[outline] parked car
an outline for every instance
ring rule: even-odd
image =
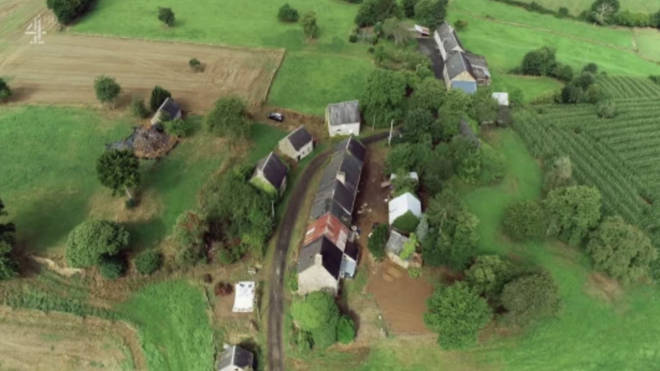
[[[275,121],[279,122],[283,122],[284,120],[284,116],[282,113],[276,112],[272,112],[268,114],[268,118]]]

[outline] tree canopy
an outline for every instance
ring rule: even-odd
[[[397,120],[401,118],[405,107],[406,79],[400,72],[380,69],[375,69],[368,77],[365,85],[365,89],[360,100],[366,122],[377,127],[389,127],[391,119]]]
[[[98,264],[102,256],[112,256],[128,247],[129,239],[129,233],[125,228],[118,224],[110,221],[98,220],[88,220],[75,227],[70,233],[67,240],[66,258],[68,263],[73,267],[83,268]]]
[[[102,103],[106,103],[113,102],[118,96],[121,90],[121,88],[117,82],[113,78],[106,76],[101,75],[96,79],[94,83],[94,87],[97,99]]]
[[[11,256],[15,243],[15,225],[10,222],[0,223],[0,280],[8,279],[16,276],[17,272],[17,267],[15,262]],[[7,215],[4,204],[0,199],[0,219]]]
[[[171,8],[165,7],[159,7],[158,10],[158,19],[162,22],[169,27],[170,27],[174,26],[175,22],[175,15]]]
[[[523,326],[542,318],[556,314],[560,308],[560,301],[558,288],[554,282],[551,275],[546,272],[536,273],[522,276],[506,284],[502,290],[501,301],[504,308],[508,311],[504,317],[507,322],[518,325]]]
[[[137,186],[140,180],[139,167],[139,160],[129,151],[111,150],[103,153],[97,161],[97,175],[100,183],[109,188],[113,191],[113,196],[122,190],[126,192],[127,196],[131,199],[133,198],[129,189]]]
[[[317,291],[309,294],[302,298],[295,299],[292,303],[290,311],[296,325],[303,330],[311,333],[315,347],[325,348],[334,343],[337,339],[337,327],[340,317],[340,313],[332,295],[324,292]]]
[[[414,7],[415,18],[417,22],[432,29],[434,29],[445,20],[447,13],[448,0],[419,0]]]
[[[545,218],[543,210],[539,202],[532,200],[524,200],[515,202],[508,206],[504,213],[503,222],[504,231],[514,240],[523,241],[538,239],[544,237],[545,233]]]
[[[205,258],[205,243],[204,238],[206,233],[208,233],[208,225],[204,217],[193,211],[185,211],[178,217],[174,226],[173,237],[178,249],[176,255],[176,262],[182,266],[193,265]]]
[[[427,110],[431,113],[435,114],[443,103],[446,93],[446,89],[443,83],[438,79],[432,76],[424,79],[416,85],[413,92],[410,96],[408,102],[408,107],[410,110],[421,109]]]
[[[598,229],[592,233],[586,248],[592,259],[597,270],[603,271],[615,279],[620,279],[626,282],[637,280],[647,274],[651,263],[657,259],[657,251],[653,246],[648,236],[636,227],[627,223],[619,216],[605,218]]]
[[[388,239],[389,234],[389,230],[387,224],[378,224],[373,227],[372,232],[369,238],[368,243],[368,248],[371,253],[376,260],[381,260],[385,255],[384,249]]]
[[[3,102],[7,100],[12,94],[12,92],[9,86],[5,81],[4,79],[0,78],[0,102]]]
[[[297,22],[299,17],[299,14],[297,10],[289,5],[290,4],[286,3],[280,7],[278,11],[278,19],[283,22]]]
[[[70,23],[83,14],[88,9],[92,2],[92,0],[47,0],[47,7],[52,10],[58,20],[59,23],[65,25]]]
[[[505,284],[509,282],[517,272],[515,266],[508,260],[504,259],[497,255],[481,255],[476,258],[474,263],[465,273],[466,282],[478,293],[491,300],[498,300]]]
[[[205,119],[205,126],[208,131],[218,136],[225,136],[232,139],[247,138],[250,131],[251,122],[247,117],[246,107],[243,101],[237,97],[231,96],[221,98],[217,100],[214,107],[207,115]]]
[[[153,112],[157,111],[158,109],[167,98],[171,98],[171,93],[167,90],[159,86],[155,86],[151,93],[150,102],[150,107]]]
[[[308,39],[317,39],[320,33],[320,29],[317,23],[316,13],[312,11],[307,11],[309,12],[304,13],[301,21],[304,35]]]
[[[601,217],[601,194],[596,188],[585,186],[570,186],[551,190],[543,203],[545,211],[547,228],[549,235],[555,236],[573,245],[579,244],[586,236],[591,229],[596,227]]]
[[[360,27],[371,26],[388,18],[395,17],[400,18],[403,13],[396,0],[366,0],[361,4],[355,19],[355,23]]]
[[[492,319],[492,311],[487,302],[462,281],[447,287],[438,288],[427,301],[427,311],[424,316],[424,322],[430,329],[438,333],[438,343],[445,349],[452,349],[463,348],[476,343],[478,332]]]

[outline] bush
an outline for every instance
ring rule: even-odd
[[[170,27],[174,26],[175,20],[175,15],[171,8],[163,7],[159,7],[158,10],[158,19],[169,27]]]
[[[208,225],[204,219],[198,214],[192,211],[186,211],[178,217],[174,228],[173,235],[174,242],[177,244],[178,250],[176,256],[177,263],[183,266],[194,265],[205,257],[205,243],[204,238],[208,230]]]
[[[583,67],[582,72],[587,72],[593,74],[593,75],[597,74],[598,70],[598,68],[597,64],[593,63],[588,63]]]
[[[655,83],[660,85],[660,75],[650,75],[649,78],[651,81]]]
[[[528,52],[524,57],[521,66],[521,71],[523,74],[540,76],[549,75],[552,70],[556,65],[555,50],[549,47],[545,47]]]
[[[596,110],[599,117],[607,119],[613,118],[617,115],[617,110],[615,102],[611,100],[608,100],[597,103]]]
[[[173,135],[183,138],[187,137],[190,133],[190,125],[186,123],[183,119],[179,118],[178,119],[167,121],[165,123],[165,128],[167,133]]]
[[[68,236],[67,243],[66,257],[68,264],[73,267],[82,268],[91,266],[99,263],[102,256],[110,256],[114,255],[128,247],[129,239],[129,233],[125,228],[118,224],[110,221],[94,220],[88,220],[75,227]]]
[[[57,18],[59,23],[64,25],[69,24],[84,13],[88,9],[92,2],[92,0],[47,0],[47,7],[52,10]]]
[[[102,256],[99,262],[99,270],[102,277],[109,280],[114,280],[122,276],[126,270],[126,264],[124,260],[120,257],[116,256]]]
[[[549,235],[554,236],[572,245],[576,245],[580,244],[590,230],[598,225],[601,217],[601,195],[597,188],[585,186],[572,186],[551,190],[543,202],[546,215],[546,221],[547,231]]]
[[[312,11],[309,11],[304,14],[301,22],[302,24],[304,36],[308,39],[315,39],[319,37],[320,29],[317,23],[316,13]]]
[[[340,316],[339,310],[333,296],[327,293],[318,291],[309,294],[304,297],[295,299],[292,303],[290,309],[291,315],[297,327],[302,330],[311,333],[314,342],[314,346],[323,349],[333,344],[337,339],[337,327]]]
[[[345,344],[349,344],[354,340],[356,333],[354,322],[350,317],[344,315],[340,317],[337,326],[337,339],[340,343]]]
[[[232,139],[242,138],[246,138],[249,134],[251,122],[247,118],[246,108],[243,100],[237,97],[230,96],[221,98],[217,100],[214,107],[205,118],[204,124],[207,130],[211,133],[218,136],[226,136]]]
[[[409,18],[413,18],[415,14],[415,6],[419,0],[402,0],[402,6],[405,17]]]
[[[150,104],[151,111],[156,112],[158,109],[167,98],[171,98],[171,93],[163,88],[159,86],[155,86],[151,93]]]
[[[570,13],[568,8],[564,7],[560,7],[558,10],[558,16],[561,18],[566,18],[570,17]]]
[[[358,37],[357,34],[353,33],[349,36],[349,42],[354,43],[355,43],[358,41]]]
[[[11,98],[12,92],[9,86],[4,80],[5,79],[0,78],[0,102],[3,102],[7,100],[8,100],[10,96]]]
[[[465,273],[466,282],[479,294],[484,296],[490,300],[497,303],[502,290],[505,284],[509,282],[516,274],[517,270],[513,264],[509,261],[504,259],[497,255],[483,255],[477,257],[472,265]]]
[[[298,276],[296,271],[294,270],[290,270],[287,274],[285,278],[285,287],[292,293],[293,293],[297,292],[299,288],[298,283]]]
[[[548,162],[552,163],[545,170],[543,190],[545,194],[554,189],[574,185],[575,182],[572,176],[572,162],[568,156],[561,156]]]
[[[412,212],[408,211],[393,221],[392,226],[395,229],[405,234],[412,233],[416,230],[416,228],[419,223],[419,218],[415,215]]]
[[[370,236],[368,242],[368,248],[371,253],[376,260],[381,260],[385,255],[385,247],[388,239],[389,231],[387,224],[376,224],[373,228]]]
[[[544,233],[545,218],[542,207],[538,202],[531,200],[517,201],[508,206],[504,214],[503,221],[503,226],[506,234],[513,239],[520,241],[535,240],[543,237]]]
[[[560,304],[559,291],[550,274],[546,272],[543,272],[534,274],[523,276],[506,284],[502,291],[501,300],[503,307],[508,311],[503,318],[507,322],[517,325],[523,326],[542,318],[554,315],[560,310]]]
[[[163,261],[163,257],[161,253],[155,249],[152,249],[141,252],[135,259],[135,264],[137,271],[141,274],[145,275],[149,275],[153,273],[159,269],[162,265]]]
[[[375,24],[388,18],[395,17],[400,18],[402,11],[399,7],[396,0],[366,0],[361,5],[356,16],[355,21],[356,24],[361,27],[370,26],[374,26]]]
[[[136,118],[140,118],[143,119],[149,116],[149,112],[144,104],[144,100],[140,98],[136,97],[135,96],[132,100],[131,105],[131,109],[132,113]]]
[[[284,5],[279,8],[278,15],[278,19],[283,22],[297,22],[299,18],[299,14],[297,10],[292,7],[287,3],[284,4]]]
[[[434,30],[438,25],[444,21],[447,13],[448,0],[419,0],[415,7],[415,15],[417,22]]]
[[[116,99],[122,89],[119,85],[113,78],[105,76],[100,76],[96,78],[94,83],[94,87],[97,99],[102,103],[107,103],[112,102]]]
[[[550,73],[551,76],[557,78],[557,79],[562,81],[567,82],[571,81],[573,78],[573,69],[568,65],[557,63]]]
[[[421,277],[422,275],[422,269],[418,267],[409,267],[407,270],[408,274],[410,278],[417,279]]]
[[[189,67],[195,72],[202,72],[204,69],[204,67],[202,63],[196,58],[193,58],[189,60]]]

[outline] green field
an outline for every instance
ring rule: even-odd
[[[576,16],[585,10],[589,10],[594,1],[590,0],[522,0],[524,2],[530,3],[535,2],[545,7],[553,10],[557,10],[561,7],[565,7],[569,9],[570,14]],[[632,12],[649,13],[654,13],[660,10],[660,0],[620,0],[621,10],[627,10]]]
[[[181,280],[176,280],[159,283],[145,288],[138,292],[129,300],[119,305],[118,310],[124,318],[136,325],[150,370],[210,370],[214,364],[214,354],[215,348],[213,333],[206,310],[207,306],[202,291]]]
[[[467,29],[458,34],[466,48],[473,52],[485,55],[493,74],[495,90],[519,86],[524,92],[527,99],[551,95],[557,88],[558,84],[549,82],[548,79],[531,79],[537,83],[530,83],[530,78],[522,78],[508,74],[510,70],[520,65],[523,57],[528,51],[547,45],[556,48],[558,61],[568,64],[577,69],[590,62],[596,62],[601,69],[612,75],[622,75],[645,76],[658,73],[658,65],[654,62],[659,59],[660,32],[652,30],[637,36],[640,40],[635,48],[635,36],[629,29],[597,27],[583,22],[556,18],[552,16],[529,12],[524,9],[488,0],[462,0],[450,2],[449,18],[452,22],[460,18],[469,22]]]
[[[283,66],[276,76],[270,97],[270,103],[306,112],[322,114],[326,103],[356,98],[366,77],[363,73],[373,68],[364,44],[352,44],[348,42],[348,37],[354,27],[353,22],[358,5],[332,0],[309,1],[295,0],[287,2],[302,13],[309,10],[316,11],[321,34],[320,38],[312,42],[305,42],[300,24],[285,24],[278,21],[276,15],[283,2],[275,0],[253,1],[230,0],[218,1],[209,0],[191,1],[187,0],[168,5],[156,0],[103,0],[73,28],[75,32],[155,39],[161,39],[254,47],[287,48],[287,54]],[[173,28],[167,29],[157,20],[157,8],[165,5],[171,6],[176,15],[177,22]]]

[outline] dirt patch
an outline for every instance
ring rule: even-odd
[[[16,96],[13,101],[22,103],[71,104],[98,105],[93,88],[95,78],[103,74],[114,77],[123,89],[118,102],[118,106],[127,105],[133,95],[147,98],[153,86],[159,85],[169,90],[186,111],[202,113],[208,110],[218,97],[232,94],[240,96],[256,107],[265,101],[272,80],[285,52],[279,49],[251,49],[168,42],[160,42],[103,37],[77,36],[51,32],[45,36],[44,45],[19,46],[0,66],[0,75],[9,77]],[[205,64],[205,72],[197,73],[191,71],[187,61],[194,56]]]
[[[121,321],[112,322],[95,318],[82,318],[68,314],[56,313],[46,314],[42,312],[30,310],[15,310],[5,307],[0,307],[0,347],[0,369],[50,370],[95,370],[100,368],[115,369],[134,368],[139,370],[146,369],[146,362],[135,330]]]
[[[317,140],[325,139],[329,138],[328,131],[323,117],[299,112],[281,107],[265,106],[255,114],[255,118],[260,121],[271,124],[274,126],[286,131],[290,131],[300,126],[305,126],[306,130]],[[278,112],[283,114],[285,118],[284,122],[280,123],[268,119],[268,114],[272,112]]]
[[[138,207],[128,209],[125,204],[127,198],[122,194],[113,197],[109,189],[104,188],[101,191],[94,193],[89,202],[90,217],[101,219],[107,219],[122,223],[132,223],[147,222],[157,216],[162,210],[162,204],[158,198],[157,193],[149,189],[138,195],[140,203]]]
[[[584,291],[589,295],[609,303],[613,303],[622,297],[623,291],[618,281],[610,278],[600,273],[593,273],[589,275],[584,287]]]

